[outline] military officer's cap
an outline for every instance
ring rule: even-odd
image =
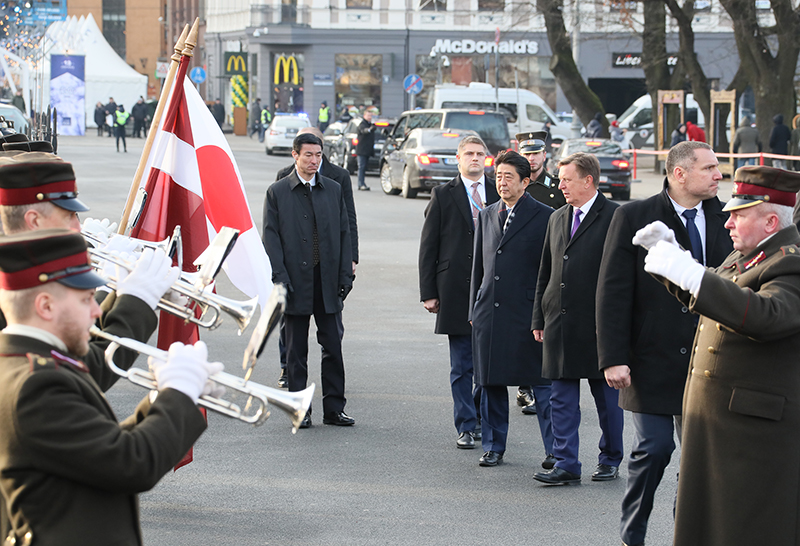
[[[56,282],[72,288],[81,289],[89,289],[104,285],[108,281],[94,272],[87,250],[87,243],[81,234],[65,229],[44,229],[0,237],[0,288],[7,290],[20,290],[43,285],[50,282]]]
[[[515,137],[519,144],[519,154],[530,153],[537,153],[545,150],[547,135],[548,135],[547,131],[533,131],[535,132],[518,133]]]
[[[25,152],[0,156],[0,206],[28,205],[48,201],[68,211],[77,212],[89,211],[89,207],[77,198],[78,194],[74,171],[71,164],[50,153],[40,152]]]
[[[736,170],[734,177],[734,185],[731,199],[722,210],[729,211],[750,207],[762,203],[773,203],[790,207],[794,207],[798,190],[800,190],[800,173],[766,166],[745,166]]]

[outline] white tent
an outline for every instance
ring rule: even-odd
[[[85,70],[86,86],[85,93],[86,127],[96,127],[94,120],[94,112],[97,101],[107,104],[109,97],[113,97],[118,105],[124,105],[128,113],[140,96],[146,96],[147,91],[148,77],[136,71],[121,58],[107,42],[91,14],[84,18],[69,17],[64,21],[52,23],[43,38],[41,47],[46,52],[43,88],[44,97],[43,104],[50,104],[49,95],[50,54],[85,55]]]

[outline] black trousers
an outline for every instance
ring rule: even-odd
[[[337,318],[340,313],[325,313],[321,287],[320,269],[318,265],[314,270],[314,296],[313,315],[317,330],[317,341],[322,346],[321,377],[324,415],[335,414],[344,410],[346,399],[344,395],[345,379],[341,340]],[[285,314],[288,387],[288,391],[299,391],[306,388],[308,377],[308,338],[310,315],[297,315]]]

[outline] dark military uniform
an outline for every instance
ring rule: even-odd
[[[538,178],[527,186],[526,191],[536,200],[554,209],[558,209],[566,204],[566,200],[558,186],[560,181],[543,168]]]

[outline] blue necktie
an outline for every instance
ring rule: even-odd
[[[686,224],[691,246],[691,254],[700,264],[704,264],[702,243],[700,234],[695,223],[695,218],[697,214],[697,209],[687,209],[683,211],[682,216],[687,220]]]

